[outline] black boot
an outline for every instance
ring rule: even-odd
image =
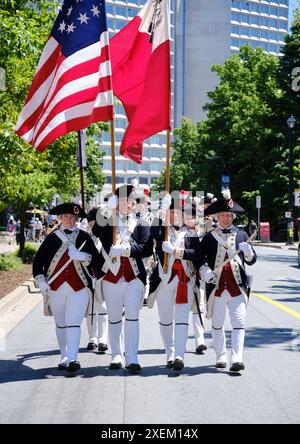
[[[233,363],[230,368],[230,371],[237,372],[239,372],[245,369],[245,367],[243,363],[241,362],[235,362],[237,363]]]
[[[175,359],[173,366],[173,370],[178,372],[182,371],[182,370],[184,367],[184,362],[180,359]]]
[[[66,369],[69,372],[74,372],[80,369],[81,367],[79,361],[70,361]]]
[[[207,346],[204,344],[199,345],[196,349],[196,354],[204,354],[203,352],[207,350]]]

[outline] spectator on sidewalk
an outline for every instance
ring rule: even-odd
[[[256,232],[258,232],[258,227],[254,220],[252,219],[249,224],[249,235],[251,236]]]
[[[19,245],[20,243],[20,235],[21,227],[20,220],[18,220],[15,227],[15,228],[16,244]]]

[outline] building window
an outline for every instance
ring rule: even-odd
[[[240,17],[240,22],[245,23],[249,23],[249,16],[244,14],[241,14]]]
[[[240,33],[242,36],[249,36],[250,31],[249,28],[246,28],[242,27]]]
[[[264,39],[267,39],[268,38],[268,34],[267,31],[261,31],[260,33],[260,37]]]
[[[270,15],[276,15],[277,17],[277,8],[275,7],[270,7],[269,10]]]
[[[231,28],[231,33],[234,34],[239,34],[239,27],[238,26],[234,26],[234,24]]]
[[[251,36],[254,37],[258,38],[258,29],[251,29]]]
[[[273,19],[269,19],[268,21],[269,27],[274,28],[278,29],[277,28],[277,20]]]
[[[275,32],[269,32],[269,38],[270,40],[274,40],[277,41],[277,33]]]
[[[260,5],[260,13],[267,14],[268,14],[268,6],[264,5]]]
[[[259,18],[255,16],[251,16],[250,19],[250,23],[254,25],[258,25],[259,21]]]
[[[148,178],[146,177],[140,177],[139,179],[139,183],[144,185],[148,184]]]
[[[273,44],[269,44],[269,51],[271,52],[278,53],[279,51],[279,49],[277,45]]]
[[[259,10],[259,5],[254,3],[251,3],[251,11],[253,12],[257,12],[258,14]]]
[[[288,28],[288,24],[287,22],[279,21],[279,29],[282,29],[287,30]]]
[[[239,14],[234,12],[232,14],[232,20],[238,22],[239,22],[240,18]]]
[[[260,25],[263,26],[268,27],[268,19],[266,18],[260,17]]]

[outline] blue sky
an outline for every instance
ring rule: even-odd
[[[290,0],[290,21],[292,20],[293,14],[292,15],[294,8],[295,10],[295,8],[299,3],[299,1],[297,0]]]

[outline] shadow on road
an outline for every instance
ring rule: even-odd
[[[293,329],[266,328],[248,328],[246,332],[245,346],[249,348],[264,347],[275,344],[282,345],[283,350],[291,351],[286,347],[293,341]]]
[[[295,251],[295,256],[281,255],[271,255],[273,254],[267,255],[261,254],[259,253],[258,257],[259,261],[274,262],[281,262],[293,264],[297,263],[297,254]]]

